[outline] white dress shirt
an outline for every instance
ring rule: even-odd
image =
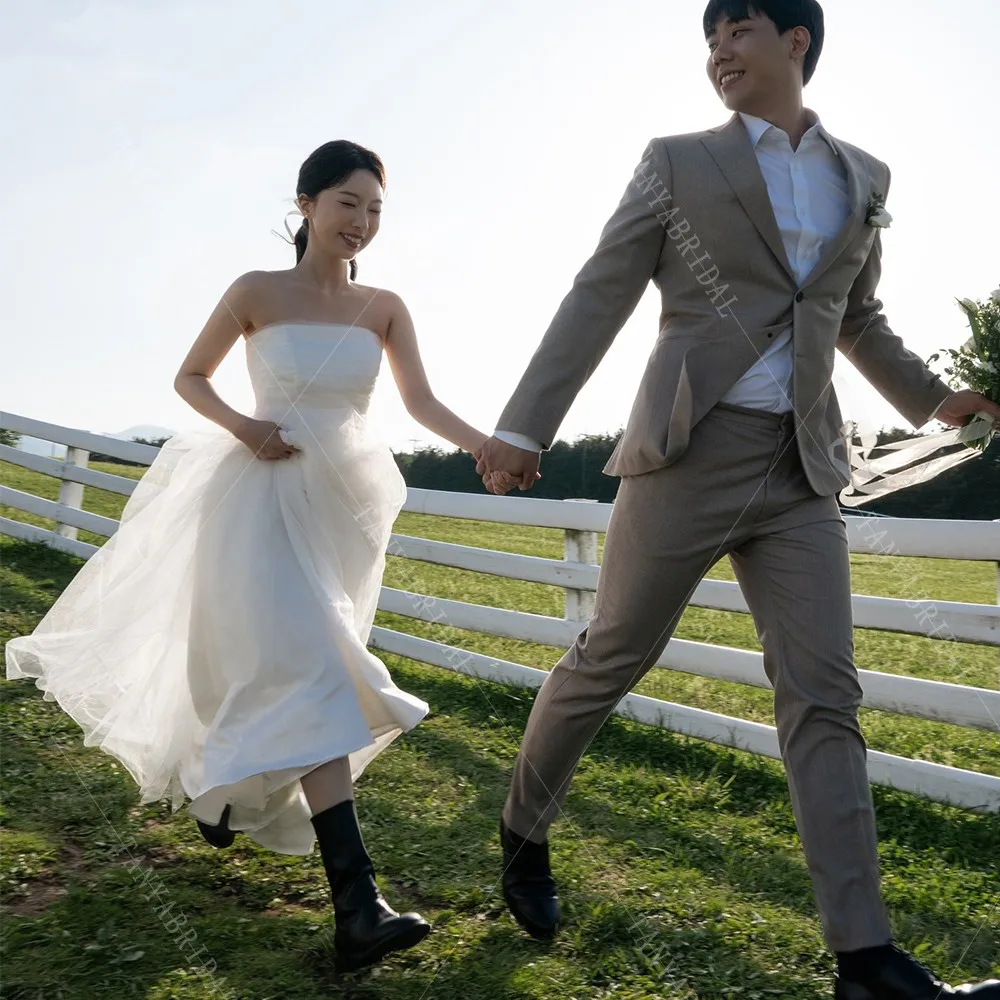
[[[850,213],[846,171],[815,115],[809,113],[813,122],[794,151],[785,132],[764,120],[740,113],[749,134],[767,189],[788,261],[800,286],[818,261],[827,242],[839,233]],[[793,333],[791,324],[774,341],[756,362],[723,398],[723,402],[778,413],[792,410],[792,379],[794,359]]]
[[[790,266],[800,286],[818,261],[827,242],[838,234],[850,214],[847,174],[815,113],[807,112],[812,122],[794,151],[787,133],[766,121],[740,112],[763,176]],[[723,398],[723,402],[778,413],[792,410],[793,329],[790,324]],[[542,451],[541,443],[525,435],[498,429],[495,433],[499,439],[527,450]]]

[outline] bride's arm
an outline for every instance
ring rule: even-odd
[[[408,310],[400,298],[393,293],[383,291],[382,295],[390,298],[392,310],[386,342],[386,352],[394,379],[408,413],[423,426],[459,447],[478,456],[480,449],[489,436],[466,423],[436,398],[429,384],[420,355],[413,323]]]
[[[247,416],[235,410],[223,401],[212,386],[210,379],[235,342],[252,326],[249,317],[250,302],[257,283],[254,273],[249,273],[240,277],[231,285],[214,310],[183,361],[174,379],[174,389],[192,408],[215,423],[239,437],[248,420]]]

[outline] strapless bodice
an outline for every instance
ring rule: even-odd
[[[316,411],[346,409],[365,414],[382,364],[383,345],[381,336],[366,328],[345,324],[308,322],[281,322],[262,327],[246,339],[247,365],[257,405],[254,416],[270,419],[275,412],[285,413],[290,409]]]

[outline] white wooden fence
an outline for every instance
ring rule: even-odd
[[[606,530],[612,505],[587,501],[561,501],[409,489],[405,511],[488,522],[558,528],[565,532],[564,559],[541,558],[393,534],[388,553],[407,559],[564,588],[566,616],[561,619],[467,603],[383,587],[378,607],[385,612],[482,633],[557,647],[570,646],[590,615],[598,576],[596,536]],[[68,446],[66,461],[40,457],[0,444],[0,459],[61,480],[59,500],[52,501],[0,485],[0,504],[56,521],[55,532],[0,516],[0,533],[45,545],[87,559],[99,548],[76,538],[79,529],[110,537],[119,522],[80,510],[84,485],[130,496],[136,481],[86,467],[91,451],[149,465],[158,449],[0,412],[0,427]],[[996,562],[1000,567],[1000,522],[846,517],[852,553]],[[856,627],[996,647],[1000,682],[1000,607],[923,599],[908,600],[854,595],[853,606]],[[1000,733],[1000,691],[861,670],[865,707]],[[874,751],[868,753],[870,780],[978,811],[1000,811],[1000,777]],[[616,714],[675,732],[774,758],[780,756],[774,727],[630,693],[617,705]],[[371,635],[371,647],[486,680],[537,689],[546,672],[377,626]],[[674,638],[655,666],[762,688],[768,687],[760,653]],[[702,608],[749,613],[737,583],[706,580],[697,588],[691,603]]]

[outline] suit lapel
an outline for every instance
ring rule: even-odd
[[[845,169],[848,180],[848,197],[851,208],[849,216],[836,236],[827,243],[817,263],[801,285],[804,288],[816,281],[839,257],[847,248],[865,224],[871,180],[867,164],[859,154],[840,143],[827,133],[825,133]]]
[[[702,141],[729,183],[747,214],[784,270],[795,280],[795,276],[787,257],[771,203],[769,194],[747,131],[738,115],[734,115],[728,124],[719,130],[704,137]]]

